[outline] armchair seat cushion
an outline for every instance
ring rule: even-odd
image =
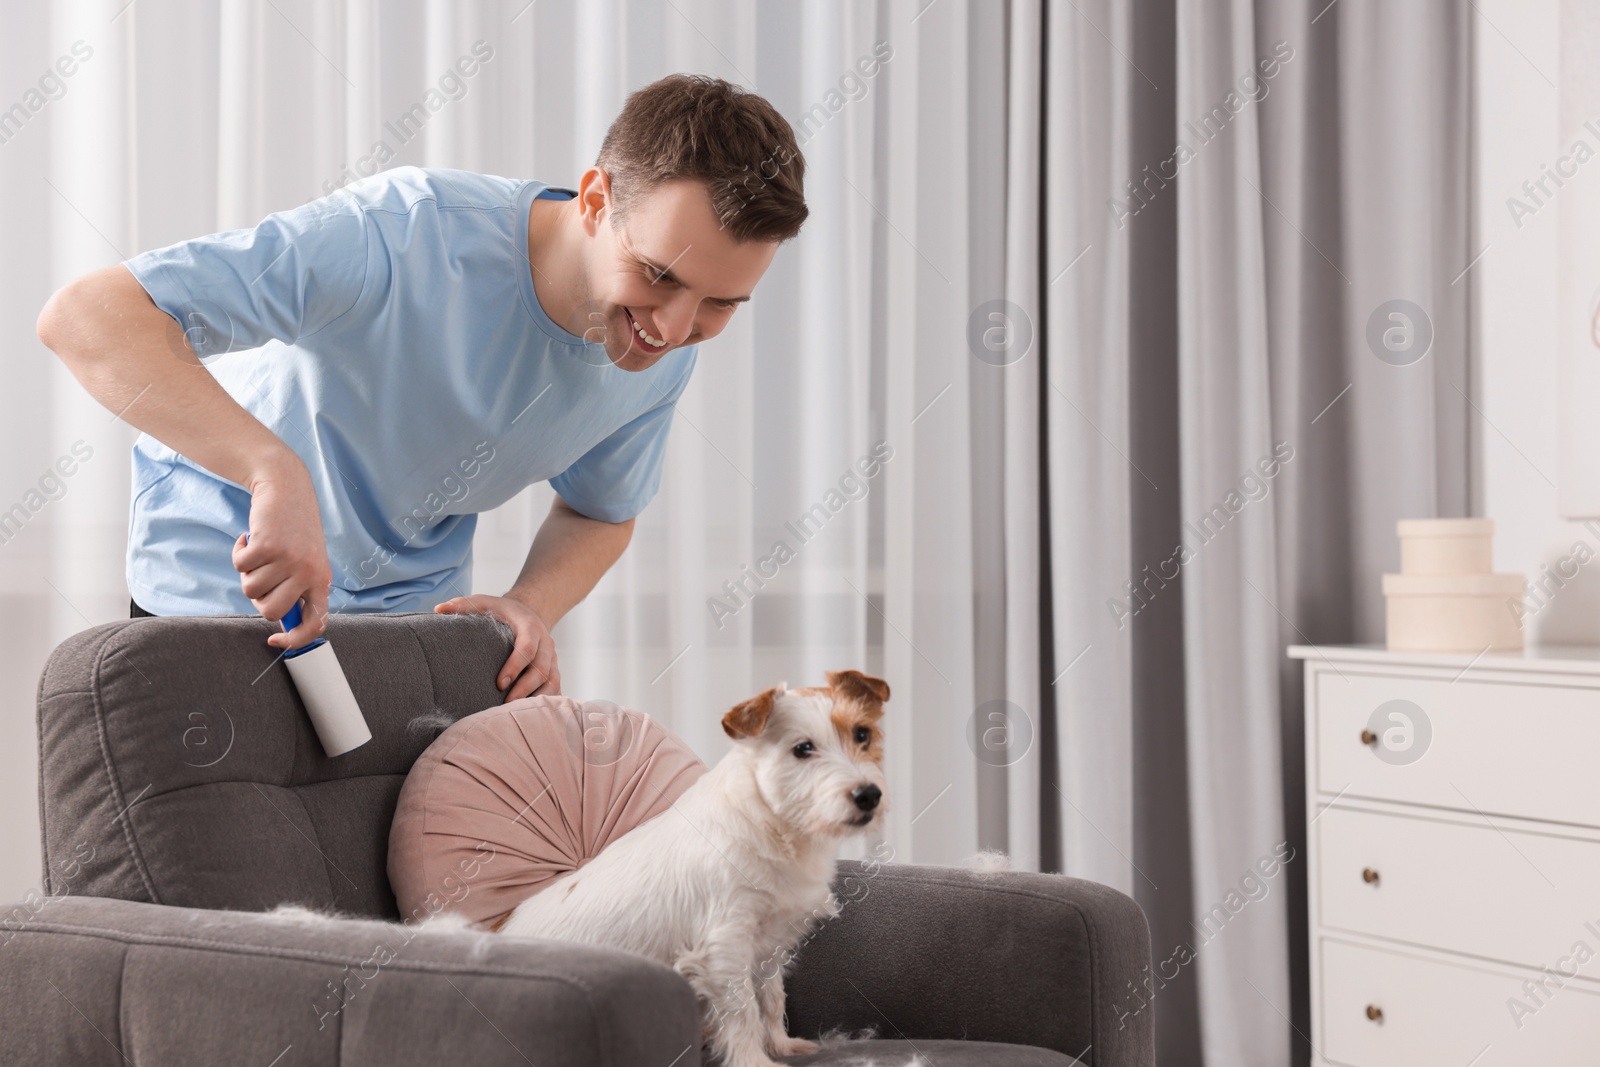
[[[187,908],[93,897],[43,897],[0,926],[0,1064],[33,1067],[219,1067],[435,1067],[445,1063],[483,1067],[618,1067],[691,1065],[699,1039],[699,1013],[693,991],[673,969],[638,955],[608,948],[341,917],[319,911],[255,912]]]
[[[780,1058],[778,1062],[807,1067],[862,1067],[868,1063],[879,1067],[901,1067],[914,1063],[919,1067],[1082,1067],[1082,1060],[1045,1048],[1004,1043],[951,1040],[874,1040],[828,1044],[812,1054]]]
[[[440,910],[464,915],[478,928],[489,928],[550,881],[585,864],[609,843],[667,808],[708,768],[684,742],[646,714],[602,701],[581,701],[567,696],[535,696],[512,701],[458,720],[434,740],[412,767],[400,792],[390,832],[387,868],[401,916],[421,919]]]

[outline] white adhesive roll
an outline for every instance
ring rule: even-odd
[[[301,655],[286,657],[284,661],[327,755],[334,758],[361,746],[371,739],[370,731],[331,645],[325,641]]]

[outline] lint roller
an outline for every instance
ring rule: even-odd
[[[306,645],[283,653],[284,662],[327,755],[335,757],[356,749],[371,739],[370,731],[332,647],[325,638],[319,637]],[[285,633],[302,623],[301,605],[298,599],[281,620]]]
[[[361,746],[371,739],[370,731],[332,647],[325,638],[320,637],[303,647],[286,651],[282,657],[327,755],[336,757]],[[286,633],[301,623],[301,608],[298,600],[281,621]]]

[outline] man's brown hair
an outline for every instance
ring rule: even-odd
[[[803,198],[804,161],[789,122],[761,96],[726,81],[704,75],[672,74],[631,93],[604,138],[596,163],[610,175],[614,222],[622,222],[635,201],[660,183],[691,178],[705,183],[719,225],[737,241],[781,242],[795,236],[809,213]]]

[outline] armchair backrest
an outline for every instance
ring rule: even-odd
[[[450,721],[502,703],[493,681],[511,649],[509,630],[486,616],[409,614],[333,616],[327,634],[374,735],[365,746],[332,760],[325,755],[278,653],[265,642],[277,627],[258,616],[158,617],[105,623],[73,636],[51,652],[38,689],[40,799],[46,891],[194,907],[265,910],[287,901],[390,920],[400,918],[386,875],[388,833],[399,790],[412,763]]]

